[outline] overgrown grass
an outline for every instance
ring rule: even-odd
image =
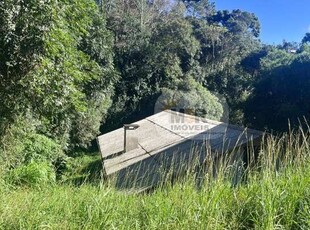
[[[202,187],[198,189],[193,176],[188,176],[185,181],[180,181],[176,184],[163,186],[151,193],[139,194],[130,194],[115,190],[110,183],[100,183],[96,185],[87,183],[78,186],[62,184],[31,188],[23,187],[15,188],[5,185],[0,181],[0,200],[0,228],[7,229],[128,229],[310,229],[310,153],[309,146],[310,135],[301,131],[279,137],[267,137],[265,141],[256,166],[248,171],[247,181],[234,187],[223,173],[218,176],[216,180],[207,173]],[[225,166],[221,172],[225,172]]]

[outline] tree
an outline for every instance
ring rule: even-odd
[[[0,89],[0,133],[4,133],[4,131],[10,123],[14,122],[15,117],[18,113],[22,113],[28,108],[22,95],[25,89],[21,81],[37,66],[40,61],[40,56],[44,51],[44,35],[50,31],[52,26],[52,14],[53,8],[57,6],[54,0],[49,2],[36,0],[26,2],[11,0],[0,1]]]
[[[306,33],[302,40],[302,44],[310,42],[310,33],[308,33],[310,32]]]
[[[235,34],[246,34],[251,33],[255,38],[259,37],[260,31],[260,24],[258,19],[255,15],[255,14],[239,10],[234,10],[231,12],[225,10],[223,11],[219,11],[213,16],[209,18],[209,21],[214,23],[218,23],[222,25],[228,29],[231,32]]]
[[[96,136],[101,122],[111,104],[110,98],[113,94],[113,85],[117,78],[117,74],[113,68],[113,54],[112,47],[113,41],[110,33],[106,28],[104,19],[99,15],[97,7],[93,2],[88,0],[76,1],[66,0],[61,2],[55,1],[8,1],[1,2],[1,36],[0,42],[1,58],[5,61],[1,63],[1,102],[0,111],[1,119],[0,123],[3,129],[15,122],[15,117],[19,115],[25,116],[30,113],[36,120],[37,131],[60,142],[63,147],[85,147]],[[85,120],[92,120],[93,126],[83,127]]]
[[[197,116],[215,120],[221,120],[224,114],[224,108],[221,100],[209,92],[208,90],[191,78],[187,78],[180,82],[177,90],[168,89],[163,87],[161,96],[159,97],[155,106],[157,110],[174,109],[178,110],[183,110],[185,113]]]
[[[107,5],[111,6],[108,11],[108,27],[112,29],[115,36],[115,63],[121,75],[121,79],[116,86],[116,95],[113,101],[114,106],[110,111],[108,123],[115,124],[114,129],[132,117],[137,116],[145,111],[152,111],[145,108],[145,104],[151,105],[162,88],[177,89],[179,83],[187,77],[191,77],[208,89],[220,93],[228,98],[231,108],[237,108],[249,90],[252,75],[242,69],[239,64],[248,54],[259,48],[258,38],[260,27],[257,17],[253,14],[238,10],[230,12],[216,12],[213,4],[208,1],[177,1],[170,5],[164,1],[150,1],[145,4],[138,0],[125,1],[107,1]]]
[[[290,54],[285,51],[277,49],[274,49],[268,53],[268,55],[261,60],[262,66],[261,75],[256,82],[253,94],[246,103],[245,112],[246,120],[247,124],[257,128],[279,131],[288,131],[288,122],[290,121],[292,128],[300,125],[298,120],[299,118],[302,122],[304,118],[309,118],[310,107],[308,106],[308,102],[310,99],[310,85],[309,78],[310,78],[308,69],[310,65],[310,53],[304,52],[297,54]]]
[[[187,10],[186,14],[190,17],[202,19],[207,18],[211,16],[215,13],[215,7],[214,3],[210,3],[210,1],[208,0],[182,0],[183,4],[184,3]]]
[[[149,17],[146,17],[146,22],[152,22],[152,25],[148,26],[146,30],[140,30],[139,22],[140,18],[139,14],[132,13],[132,20],[126,20],[120,29],[115,29],[116,37],[123,35],[122,39],[127,42],[120,43],[121,39],[117,39],[115,46],[116,54],[116,62],[117,67],[120,71],[122,79],[116,86],[116,96],[114,100],[114,107],[110,113],[109,124],[116,123],[115,127],[119,126],[132,116],[140,116],[136,114],[149,115],[143,111],[149,111],[153,112],[153,109],[146,109],[144,105],[153,103],[162,88],[167,87],[176,88],[178,83],[187,73],[191,69],[195,56],[199,49],[199,45],[192,33],[193,31],[190,23],[184,17],[185,6],[181,3],[173,6],[169,13],[165,11],[168,5],[163,5],[159,10],[157,5],[151,4],[147,7],[146,12],[150,12]],[[123,28],[129,28],[137,33],[124,33]],[[126,24],[130,23],[132,27]]]

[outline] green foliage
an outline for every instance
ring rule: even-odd
[[[100,15],[95,3],[89,0],[77,1],[37,1],[33,0],[24,4],[20,1],[9,1],[1,2],[1,12],[0,21],[2,21],[0,42],[1,56],[2,64],[0,73],[1,81],[0,90],[2,99],[0,108],[1,121],[0,128],[4,133],[9,123],[16,122],[16,116],[30,111],[35,118],[41,122],[37,131],[61,142],[64,149],[71,149],[77,147],[86,148],[98,132],[100,123],[104,118],[111,103],[110,98],[113,94],[113,85],[118,76],[113,67],[112,35],[106,28],[104,17]],[[91,121],[93,125],[88,125]]]
[[[27,163],[33,161],[39,162],[43,161],[52,162],[56,161],[59,157],[64,157],[64,154],[61,148],[61,146],[45,136],[38,134],[29,134],[24,141],[23,139],[22,141],[24,146],[23,149],[22,154],[24,154],[24,162]]]
[[[192,175],[172,186],[166,186],[147,194],[133,194],[117,191],[109,184],[97,186],[86,184],[76,187],[69,185],[41,186],[40,189],[34,188],[18,188],[13,190],[0,187],[0,214],[0,228],[29,228],[34,229],[48,226],[53,229],[63,228],[67,229],[84,228],[108,229],[112,228],[125,229],[139,229],[143,228],[152,229],[206,229],[273,229],[277,228],[286,229],[309,229],[310,199],[310,181],[309,136],[302,133],[292,133],[285,136],[267,138],[259,157],[259,167],[248,170],[248,182],[233,188],[221,174],[215,181],[210,174],[204,175],[205,182],[200,188],[196,187]],[[89,162],[89,159],[82,158],[80,162]],[[230,168],[224,165],[223,172]],[[287,152],[282,152],[283,148]],[[281,161],[277,160],[281,157]]]
[[[115,45],[116,55],[116,63],[121,75],[121,79],[116,86],[114,105],[110,111],[108,123],[116,123],[119,125],[127,118],[134,114],[141,112],[144,116],[148,114],[144,105],[154,103],[154,97],[159,94],[161,89],[165,87],[176,88],[178,83],[182,80],[191,66],[195,56],[199,48],[199,44],[192,34],[192,29],[191,24],[183,17],[184,9],[179,5],[174,6],[170,14],[166,14],[160,9],[164,9],[166,5],[147,4],[142,13],[140,8],[130,7],[126,10],[122,25],[119,25],[118,14],[111,14],[108,18],[108,24],[114,31],[116,35],[116,41]],[[141,21],[141,14],[150,18],[146,21]]]
[[[190,114],[215,120],[221,120],[224,112],[224,109],[221,103],[220,99],[213,95],[201,85],[193,80],[194,79],[190,79],[181,83],[180,83],[179,87],[177,91],[169,89],[163,89],[159,102],[163,108],[161,109],[171,109],[175,108],[180,109],[180,108],[184,109],[184,112]]]
[[[305,43],[306,43],[310,42],[310,33],[308,33],[310,32],[306,33],[302,40],[303,45]]]
[[[256,84],[253,93],[247,102],[245,110],[247,122],[253,126],[259,128],[263,128],[272,129],[278,131],[283,131],[288,130],[288,122],[289,120],[292,126],[300,126],[300,120],[304,124],[304,118],[308,119],[310,108],[307,103],[310,99],[309,71],[310,61],[310,53],[304,52],[297,54],[290,54],[282,50],[272,50],[266,57],[261,60],[262,67],[260,79]]]
[[[78,156],[70,157],[66,163],[66,170],[64,170],[61,180],[63,183],[75,185],[90,184],[97,185],[101,183],[103,179],[102,174],[102,160],[98,153],[95,153],[95,155],[90,155],[87,153],[79,153],[80,156]]]
[[[13,74],[7,71],[8,67],[16,72],[13,81],[3,81],[3,101],[1,126],[5,129],[9,119],[14,122],[14,114],[22,114],[26,109],[30,109],[36,118],[42,121],[39,132],[59,140],[66,149],[89,147],[90,140],[97,134],[99,122],[104,121],[111,106],[114,86],[118,78],[117,72],[113,67],[114,63],[122,78],[117,84],[113,102],[115,106],[109,111],[108,123],[117,123],[141,110],[141,104],[150,103],[163,87],[176,89],[178,84],[186,77],[190,76],[207,88],[227,96],[231,106],[236,108],[248,86],[248,77],[235,65],[256,46],[256,38],[259,33],[259,24],[256,17],[252,14],[240,11],[215,12],[215,6],[208,1],[190,1],[176,2],[170,6],[163,1],[149,2],[134,0],[129,2],[115,1],[98,1],[100,11],[91,0],[85,0],[77,2],[68,0],[60,2],[54,1],[44,1],[41,5],[34,0],[24,5],[18,2],[16,9],[7,0],[2,6],[3,35],[1,47],[13,60],[22,58],[25,62],[19,62],[20,66],[15,66],[6,61],[1,73],[8,80]],[[14,41],[15,46],[31,47],[36,46],[35,53],[25,49],[26,58],[20,53],[5,49],[14,45],[5,43],[9,34],[13,39],[29,35],[29,40]],[[10,14],[15,14],[16,23],[21,30],[14,30],[14,26],[9,25]],[[236,98],[236,92],[240,92]],[[112,29],[112,33],[107,28]]]
[[[35,125],[36,121],[32,119],[19,118],[16,123],[12,125],[7,129],[7,133],[0,139],[0,160],[1,164],[9,168],[13,167],[17,167],[23,164],[27,164],[33,161],[40,162],[47,162],[52,163],[61,158],[66,157],[62,149],[62,146],[53,140],[43,135],[35,133]]]
[[[299,52],[310,53],[310,45],[308,44],[302,44],[300,48],[299,47]]]
[[[199,43],[193,35],[192,25],[186,20],[178,15],[173,14],[165,19],[168,23],[160,22],[157,31],[151,36],[151,44],[149,49],[152,51],[149,58],[148,62],[156,71],[152,77],[156,79],[160,87],[165,87],[176,88],[178,84],[191,69],[194,64],[194,59],[200,49]]]
[[[261,228],[309,229],[310,202],[309,183],[309,138],[303,133],[268,141],[259,155],[259,167],[248,172],[248,183],[232,188],[223,175],[214,180],[209,174],[205,175],[205,184],[198,189],[190,178],[175,185],[161,188],[150,195],[130,195],[117,192],[108,184],[101,188],[85,185],[78,189],[72,186],[87,182],[98,183],[100,179],[101,160],[97,156],[65,157],[64,150],[72,156],[76,149],[86,149],[98,133],[100,124],[114,128],[128,121],[135,121],[153,112],[154,103],[161,92],[168,104],[176,100],[181,101],[186,112],[218,120],[226,113],[221,100],[210,93],[211,91],[225,96],[230,107],[230,121],[249,124],[256,128],[285,129],[288,119],[297,124],[297,117],[309,118],[310,82],[309,69],[310,63],[309,32],[305,35],[300,46],[296,43],[286,42],[276,47],[262,45],[258,40],[260,25],[257,17],[253,14],[239,10],[227,11],[216,11],[214,4],[206,0],[186,0],[180,1],[102,0],[62,0],[1,0],[0,8],[0,200],[0,228],[140,228],[202,229],[238,229]],[[56,173],[63,176],[62,182],[72,184],[43,188],[56,181]],[[33,188],[11,190],[10,185],[40,187],[39,191]],[[225,175],[233,169],[222,167]],[[296,48],[296,55],[290,52]]]
[[[49,32],[52,24],[52,13],[56,5],[55,1],[44,1],[34,0],[28,1],[8,0],[0,1],[0,89],[0,124],[1,132],[5,129],[10,122],[14,121],[16,115],[24,111],[27,107],[27,101],[23,95],[25,89],[20,81],[32,70],[38,65],[40,56],[44,50],[44,35]]]
[[[9,170],[5,176],[5,182],[14,185],[22,186],[20,185],[27,186],[41,186],[45,185],[50,184],[56,181],[56,176],[54,168],[49,163],[45,162],[31,162],[31,163],[23,165],[13,169]]]
[[[282,66],[288,66],[294,58],[294,56],[286,51],[286,50],[277,49],[273,49],[269,52],[268,52],[267,56],[261,60],[262,70],[266,70],[266,71],[275,69]]]
[[[164,2],[148,3],[144,5],[141,1],[130,1],[129,7],[121,3],[114,5],[115,2],[108,1],[106,10],[108,25],[115,34],[115,49],[116,53],[115,60],[116,66],[120,71],[121,79],[116,85],[116,90],[113,102],[114,106],[109,112],[108,123],[117,126],[129,121],[131,117],[136,117],[149,115],[148,110],[144,105],[154,103],[154,97],[160,93],[163,88],[178,89],[178,85],[186,78],[190,77],[201,83],[203,87],[225,96],[232,109],[231,114],[240,112],[240,105],[244,100],[244,96],[249,90],[253,76],[242,70],[238,65],[243,58],[260,46],[256,38],[259,34],[260,25],[255,15],[240,11],[226,12],[222,15],[214,10],[214,6],[207,1],[178,1],[169,6]],[[105,5],[102,1],[101,6]]]
[[[240,35],[245,35],[250,32],[253,36],[258,37],[260,32],[260,24],[258,18],[252,13],[242,11],[238,9],[239,10],[234,10],[230,12],[226,10],[222,11],[219,11],[210,19],[214,22],[218,22],[225,26],[227,28],[233,33]]]
[[[214,4],[209,1],[149,1],[131,0],[126,2],[119,0],[98,1],[86,0],[44,1],[32,0],[27,2],[16,0],[5,0],[0,3],[0,94],[0,128],[2,139],[12,124],[18,122],[19,116],[31,115],[37,122],[32,132],[55,140],[67,151],[90,148],[92,141],[99,132],[100,125],[112,129],[120,125],[146,116],[153,112],[154,103],[163,89],[181,90],[190,78],[193,83],[187,85],[188,96],[201,108],[215,108],[211,117],[219,118],[217,103],[207,106],[210,96],[205,92],[212,91],[225,97],[230,108],[230,121],[239,124],[246,123],[258,128],[277,122],[260,119],[265,116],[261,111],[267,111],[280,121],[275,128],[282,129],[284,119],[305,115],[306,108],[301,110],[299,105],[308,99],[306,87],[302,92],[296,104],[286,93],[299,94],[288,87],[292,83],[307,86],[306,79],[300,75],[306,76],[307,55],[309,50],[306,34],[300,47],[295,43],[285,41],[277,47],[262,45],[259,41],[260,25],[258,19],[254,14],[240,10],[226,11],[216,11]],[[267,96],[275,87],[285,95],[282,99]],[[292,54],[290,49],[298,49],[298,54]],[[252,101],[257,107],[248,106]],[[280,105],[274,107],[268,102]],[[267,99],[267,104],[259,105]],[[195,98],[205,98],[200,101]]]
[[[110,33],[105,28],[104,19],[99,16],[95,19],[96,15],[92,16],[96,10],[95,6],[88,1],[79,1],[79,3],[73,3],[67,0],[55,19],[55,24],[49,35],[45,38],[45,50],[46,54],[41,66],[34,72],[27,88],[31,89],[31,99],[42,106],[34,108],[48,123],[46,129],[50,131],[47,134],[70,143],[71,146],[86,147],[95,136],[97,134],[100,123],[110,105],[109,97],[113,91],[113,79],[115,75],[111,66],[111,51],[108,45],[111,41]],[[106,41],[108,42],[107,46],[99,46]],[[97,45],[93,41],[98,41]],[[92,125],[87,125],[92,121]],[[46,96],[46,92],[51,92],[47,95]],[[82,41],[78,38],[84,38]],[[84,127],[85,120],[87,122]]]
[[[215,7],[214,3],[209,1],[210,0],[183,0],[180,2],[183,2],[186,7],[187,14],[192,17],[201,18],[207,18],[215,14]]]

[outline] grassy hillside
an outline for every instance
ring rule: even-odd
[[[261,178],[253,178],[251,183],[233,189],[230,184],[223,181],[212,182],[198,191],[191,182],[160,190],[151,194],[137,195],[130,195],[115,191],[111,188],[86,185],[79,187],[74,187],[66,185],[60,185],[39,189],[23,189],[11,190],[2,188],[0,210],[0,226],[4,229],[33,229],[40,228],[63,229],[187,229],[247,229],[251,228],[262,229],[310,229],[310,164],[306,166],[294,169],[290,168],[278,175],[265,175]]]
[[[221,172],[216,180],[212,179],[209,174],[205,175],[204,185],[200,189],[196,186],[192,176],[188,176],[185,180],[179,182],[173,186],[165,186],[147,194],[131,194],[114,190],[111,183],[93,185],[86,182],[80,186],[65,184],[46,185],[31,187],[15,187],[2,183],[0,197],[0,228],[5,229],[125,229],[310,229],[310,181],[309,140],[306,134],[295,135],[285,136],[277,139],[273,138],[266,141],[264,148],[260,155],[258,166],[248,172],[247,181],[233,187],[225,174],[226,168],[222,168]]]

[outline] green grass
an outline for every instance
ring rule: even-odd
[[[248,172],[247,182],[242,183],[235,187],[231,186],[230,180],[221,173],[216,180],[206,174],[203,186],[198,189],[192,175],[174,185],[164,186],[150,193],[140,194],[131,194],[115,190],[111,183],[82,183],[77,186],[73,183],[57,184],[32,188],[22,187],[13,187],[6,185],[0,180],[0,229],[7,229],[306,229],[310,229],[310,178],[309,135],[300,133],[276,138],[268,138],[260,155],[258,166]],[[92,165],[96,165],[97,158],[86,158],[80,159],[76,165],[82,166],[85,161]],[[81,172],[86,172],[88,167],[80,167]],[[93,173],[90,166],[90,175]]]
[[[310,164],[305,167],[294,169],[289,169],[277,176],[266,175],[263,179],[254,179],[248,184],[233,188],[230,184],[223,181],[211,182],[198,191],[190,181],[147,194],[126,194],[107,187],[84,185],[77,187],[66,185],[57,185],[45,188],[37,189],[20,188],[15,190],[4,189],[1,193],[0,214],[0,227],[4,229],[34,229],[41,228],[64,229],[197,229],[247,229],[251,228],[260,229],[310,229]]]

